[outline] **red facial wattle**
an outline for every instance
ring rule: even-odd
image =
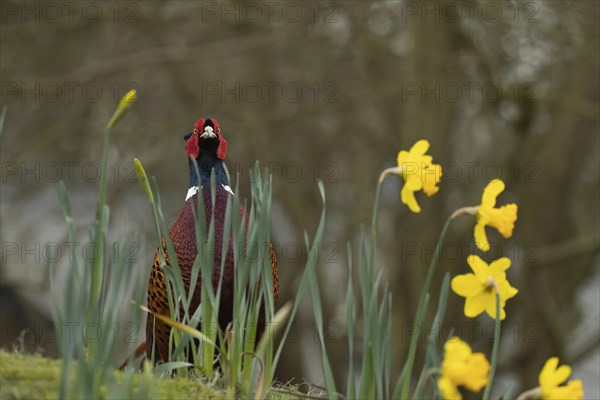
[[[186,145],[186,149],[187,153],[190,158],[197,159],[199,155],[200,151],[198,141],[198,135],[196,134],[192,134],[192,136],[187,140]]]
[[[219,141],[219,144],[217,148],[216,155],[218,159],[223,160],[225,159],[227,151],[227,142],[223,136],[219,135],[218,137]]]

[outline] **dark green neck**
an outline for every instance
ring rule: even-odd
[[[189,160],[190,174],[189,187],[200,186],[202,187],[210,185],[211,174],[214,169],[216,177],[216,183],[219,184],[229,186],[229,182],[225,170],[223,161],[218,159],[212,152],[202,151],[196,161],[198,165],[200,178],[198,180],[198,176],[192,160]]]

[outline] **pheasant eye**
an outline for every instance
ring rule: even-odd
[[[193,133],[196,134],[198,133],[198,129],[194,129]]]

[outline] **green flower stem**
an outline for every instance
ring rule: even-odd
[[[91,293],[91,305],[93,309],[97,309],[97,305],[100,300],[101,276],[103,269],[105,242],[103,226],[106,199],[108,158],[110,134],[110,129],[106,127],[103,137],[103,145],[102,162],[100,172],[99,194],[96,211],[95,231],[94,238],[96,246],[96,250],[92,272]]]
[[[384,170],[381,174],[378,181],[375,198],[372,219],[371,232],[371,236],[370,261],[369,265],[372,266],[374,265],[377,230],[378,226],[379,208],[381,188],[384,181],[387,176],[391,174],[395,174],[400,175],[402,170],[398,167],[392,167]]]
[[[370,255],[370,259],[369,266],[373,268],[375,256],[375,252],[377,232],[378,224],[379,210],[380,196],[382,184],[384,180],[385,176],[385,171],[383,172],[379,180],[377,185],[373,211],[371,229],[371,238]]]
[[[421,330],[421,326],[425,315],[424,311],[425,303],[426,303],[425,299],[429,290],[444,239],[449,226],[453,218],[451,215],[446,221],[442,229],[431,260],[423,288],[420,295],[416,316],[415,329],[411,337],[409,352],[404,374],[404,381],[402,385],[401,399],[407,399],[408,397],[412,371]]]
[[[95,251],[92,269],[91,286],[90,300],[89,304],[90,310],[100,310],[100,301],[104,270],[106,238],[105,221],[107,217],[107,211],[106,202],[108,158],[110,138],[110,127],[107,126],[104,131],[103,138],[102,161],[101,160],[99,191],[98,200],[96,210],[96,216],[94,236]],[[89,346],[89,359],[93,359],[95,350],[95,346]],[[95,322],[89,318],[99,318],[99,316],[92,316],[88,314],[88,323]]]
[[[488,384],[486,387],[483,397],[483,400],[488,400],[491,392],[492,383],[494,378],[496,368],[497,360],[497,356],[499,345],[501,329],[500,312],[500,296],[497,284],[494,281],[493,283],[496,293],[496,311],[495,328],[493,349],[492,352],[491,367]]]

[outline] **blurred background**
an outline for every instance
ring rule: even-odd
[[[478,204],[486,182],[499,176],[507,184],[498,204],[519,203],[519,215],[513,237],[507,240],[488,230],[493,249],[483,257],[489,261],[506,255],[513,261],[508,277],[520,293],[507,303],[496,392],[502,393],[512,384],[514,394],[537,385],[538,372],[549,357],[556,356],[574,368],[573,377],[583,379],[587,398],[599,398],[600,359],[599,100],[599,1],[374,2],[365,0],[316,2],[129,2],[1,2],[1,102],[8,110],[1,142],[1,184],[0,345],[56,355],[47,262],[56,261],[62,277],[69,257],[64,221],[57,194],[57,182],[62,178],[70,191],[80,238],[76,254],[85,256],[87,231],[94,219],[103,128],[123,94],[136,87],[139,100],[112,133],[108,201],[111,208],[111,241],[130,241],[128,252],[114,257],[134,257],[148,273],[156,245],[149,206],[135,177],[131,159],[138,157],[159,185],[166,224],[173,222],[182,207],[188,184],[188,170],[183,138],[200,116],[216,117],[229,144],[228,165],[231,175],[240,179],[239,196],[247,197],[251,169],[257,159],[272,171],[274,179],[272,235],[279,255],[282,303],[294,297],[306,257],[302,232],[315,233],[322,206],[315,181],[322,178],[326,188],[327,229],[318,265],[328,331],[327,344],[339,385],[345,382],[347,358],[345,328],[346,242],[356,247],[362,224],[370,225],[376,182],[382,170],[395,164],[397,153],[422,138],[431,141],[430,153],[444,170],[439,193],[431,198],[417,197],[423,212],[414,215],[400,201],[401,178],[390,177],[383,186],[377,259],[392,290],[397,369],[405,359],[420,289],[444,219],[458,207]],[[323,383],[319,350],[309,301],[304,302],[277,374],[282,381]],[[432,288],[433,305],[444,273],[455,275],[468,272],[466,258],[473,250],[473,218],[463,217],[452,224]],[[491,318],[465,319],[462,298],[450,293],[444,333],[456,333],[478,350],[490,354],[493,331]],[[144,331],[127,327],[124,315],[123,339]]]

